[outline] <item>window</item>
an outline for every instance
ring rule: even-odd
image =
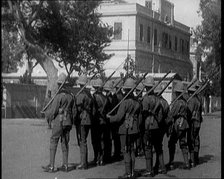
[[[162,39],[162,47],[167,48],[168,48],[168,33],[163,32]]]
[[[145,2],[145,6],[150,9],[152,9],[152,1],[150,0],[146,0]]]
[[[175,37],[175,51],[177,51],[178,40],[176,36]]]
[[[172,49],[172,39],[170,34],[169,37],[169,49]]]
[[[148,27],[147,30],[147,43],[150,43],[150,34],[151,36],[150,30],[151,32],[150,27]]]
[[[114,25],[114,39],[119,40],[123,39],[122,38],[122,23],[120,22],[115,22]]]
[[[143,41],[143,26],[144,25],[140,24],[140,41]]]
[[[157,29],[154,29],[154,45],[157,45]]]
[[[186,41],[186,54],[190,53],[189,52],[189,41],[186,40],[185,43]]]
[[[180,53],[184,53],[184,40],[182,39],[180,39]]]

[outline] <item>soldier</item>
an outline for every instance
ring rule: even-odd
[[[167,173],[166,170],[164,163],[163,150],[163,139],[165,134],[167,130],[167,118],[169,111],[169,106],[168,102],[164,99],[160,93],[163,89],[161,85],[161,84],[155,88],[154,92],[157,96],[159,101],[161,104],[160,112],[158,114],[158,121],[160,121],[159,126],[159,135],[157,136],[159,148],[158,152],[156,154],[156,162],[154,168],[154,172],[156,173],[160,173],[164,174]]]
[[[111,131],[112,139],[114,143],[114,152],[112,158],[113,161],[117,161],[122,160],[122,155],[121,146],[120,137],[118,132],[119,128],[119,124],[115,123],[114,123],[110,125]],[[123,84],[123,82],[121,78],[117,78],[119,79],[116,79],[114,84],[115,88],[115,92],[116,91],[113,96],[113,102],[112,102],[114,106],[116,105],[123,99],[124,95],[121,89]],[[115,115],[117,111],[115,111],[114,113]]]
[[[170,135],[170,138],[168,142],[169,154],[169,162],[167,165],[168,169],[174,169],[174,164],[173,164],[175,152],[176,144],[179,139],[180,150],[181,149],[182,151],[185,165],[184,163],[183,169],[190,169],[188,158],[187,134],[187,132],[189,128],[188,120],[189,110],[187,106],[187,104],[183,96],[182,96],[173,104],[170,111],[168,115],[168,124],[170,125],[170,129],[168,135]],[[184,91],[184,87],[182,82],[178,81],[174,88],[175,96],[177,97]]]
[[[158,141],[158,136],[160,135],[159,124],[157,113],[160,108],[160,103],[153,90],[150,89],[154,86],[154,81],[153,77],[149,76],[143,82],[147,92],[148,93],[144,95],[142,103],[142,115],[144,123],[145,130],[144,137],[145,152],[146,164],[146,172],[142,175],[148,177],[152,177],[154,176],[153,165],[153,147],[154,145],[155,152],[159,155],[161,152],[161,147],[159,142]]]
[[[142,122],[142,107],[143,91],[144,87],[143,83],[139,83],[139,84],[136,88],[135,93],[136,91],[136,98],[138,101],[139,102],[141,111],[139,116],[139,120],[141,125],[139,127],[139,132],[138,137],[136,141],[136,150],[135,155],[141,157],[139,156],[143,156],[145,152],[144,147],[144,141],[143,143],[144,135],[144,126]]]
[[[113,109],[114,106],[115,108],[115,103],[114,98],[112,92],[113,88],[113,84],[112,81],[107,81],[105,85],[103,86],[103,90],[105,93],[105,95],[107,99],[107,106],[106,108],[107,112]],[[110,123],[106,124],[108,131],[107,129],[107,134],[105,134],[107,139],[105,145],[105,152],[104,157],[105,155],[105,161],[103,162],[108,163],[110,163],[112,159],[111,160],[112,146],[112,142],[111,131],[111,127]],[[107,119],[108,121],[109,122],[109,119]]]
[[[136,142],[137,134],[139,131],[138,127],[139,121],[140,106],[138,102],[135,99],[133,93],[130,93],[130,94],[120,105],[116,115],[110,116],[108,114],[108,118],[110,118],[110,123],[116,122],[120,124],[119,128],[119,132],[121,143],[121,145],[124,157],[125,167],[125,174],[118,178],[129,178],[134,177],[135,157],[135,153],[134,144],[135,140]],[[123,88],[125,91],[125,95],[135,86],[135,82],[133,79],[129,78],[125,81]]]
[[[87,77],[86,75],[82,75],[78,78],[77,82],[80,86],[80,88],[84,88],[78,96],[76,97],[75,102],[75,114],[74,123],[76,126],[77,133],[80,141],[80,153],[81,161],[80,165],[77,166],[77,169],[88,169],[88,156],[87,139],[92,122],[93,116],[94,106],[93,99],[89,91],[85,88],[84,87],[87,82]]]
[[[198,155],[200,146],[200,142],[199,133],[201,125],[202,119],[202,102],[200,97],[196,93],[188,102],[188,107],[191,113],[191,117],[189,121],[190,125],[189,124],[190,128],[188,132],[188,143],[190,155],[190,161],[191,167],[195,167],[196,163],[197,165],[199,161]],[[188,89],[189,96],[191,96],[200,86],[198,82],[195,82],[197,83]]]
[[[96,163],[98,165],[104,165],[105,163],[105,145],[107,141],[107,135],[108,127],[106,119],[106,113],[105,113],[107,105],[107,100],[105,96],[103,95],[102,91],[102,87],[103,83],[101,79],[98,79],[94,81],[93,86],[95,89],[95,93],[93,94],[94,104],[96,110],[94,118],[95,119],[92,124],[91,132],[93,149],[94,149],[94,163]]]
[[[43,168],[45,172],[53,172],[57,171],[54,166],[55,162],[55,158],[57,147],[58,142],[61,137],[61,141],[62,155],[63,163],[61,167],[59,169],[65,172],[68,172],[68,163],[69,141],[69,134],[72,127],[72,108],[74,100],[73,101],[73,96],[72,94],[68,92],[67,88],[69,85],[66,81],[64,85],[62,88],[53,100],[52,105],[46,112],[45,114],[49,119],[53,119],[53,122],[52,135],[50,139],[50,164],[45,167],[41,167]],[[65,73],[61,73],[58,78],[57,82],[59,86],[65,81],[66,77]]]

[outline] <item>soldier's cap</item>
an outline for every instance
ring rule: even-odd
[[[174,91],[177,92],[183,92],[184,90],[184,85],[181,81],[177,81],[176,85],[174,87]]]
[[[66,75],[65,73],[61,73],[59,74],[57,81],[58,84],[61,84],[64,83],[64,81],[65,81],[65,84],[68,84],[69,82],[68,80],[65,79],[68,77]],[[65,80],[66,80],[66,81]]]
[[[144,85],[150,87],[154,86],[154,78],[151,76],[150,76],[146,77],[146,78],[143,82]]]
[[[111,91],[113,90],[113,83],[110,79],[109,81],[107,81],[103,87],[104,90]]]
[[[117,89],[118,88],[122,87],[123,83],[123,80],[120,78],[118,78],[114,80],[114,82],[113,86],[115,87],[115,85]]]
[[[77,84],[80,84],[85,85],[88,81],[87,76],[86,75],[83,75],[79,76],[79,77],[77,81]]]
[[[132,89],[135,85],[135,80],[131,78],[127,78],[123,86],[123,89]]]
[[[160,84],[154,89],[154,93],[158,93],[162,91],[163,89],[162,85]]]
[[[93,82],[92,86],[96,88],[97,87],[102,87],[103,83],[103,81],[102,80],[98,78],[99,79],[93,80]]]
[[[136,90],[139,90],[140,91],[144,89],[144,86],[142,82],[141,83],[140,82],[136,88]]]

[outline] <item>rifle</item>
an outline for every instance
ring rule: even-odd
[[[133,92],[141,81],[145,78],[148,73],[147,71],[143,76],[136,84],[124,97],[110,112],[106,115],[110,115],[123,101],[129,96],[129,94]]]
[[[165,90],[173,81],[175,77],[176,73],[173,77],[172,79],[171,77],[171,79],[167,85],[163,88],[161,92],[158,93],[158,96],[160,96]]]
[[[63,83],[62,83],[58,89],[55,94],[46,105],[41,111],[41,113],[45,113],[44,112],[49,106],[52,102],[63,86],[68,79],[71,73],[72,72],[70,72]]]
[[[87,85],[88,84],[88,80],[83,87],[78,91],[75,97],[77,97],[84,89]],[[97,74],[96,72],[90,79],[90,82]]]
[[[186,91],[184,91],[177,97],[171,102],[170,106],[175,102],[181,97],[182,97],[187,90],[194,84],[196,84],[194,83],[198,80],[196,79],[192,79],[191,83],[188,85]]]
[[[202,91],[203,91],[210,81],[210,79],[207,79],[205,83],[199,88],[188,98],[187,102],[189,102],[194,96],[198,94]],[[217,75],[219,73],[217,73],[213,75],[213,77]]]
[[[160,79],[160,81],[156,84],[147,92],[146,91],[146,95],[147,95],[153,91],[166,77],[171,71],[168,72],[164,75],[162,79]],[[139,95],[143,92],[144,88],[138,93],[137,97],[139,97]]]
[[[103,87],[106,83],[106,82],[110,80],[110,79],[118,69],[125,61],[123,61],[114,71],[113,73],[112,71],[112,73],[105,81],[102,86]]]

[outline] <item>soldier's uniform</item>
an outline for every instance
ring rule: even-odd
[[[173,104],[170,111],[168,115],[168,123],[170,123],[172,127],[172,129],[170,133],[170,138],[168,142],[169,154],[169,159],[168,168],[172,169],[174,168],[173,161],[174,161],[175,149],[177,141],[179,140],[180,149],[182,150],[185,166],[184,164],[183,169],[190,169],[188,157],[187,135],[187,132],[189,128],[188,120],[189,110],[186,101],[182,96]],[[179,81],[174,88],[175,93],[176,91],[176,96],[179,96],[182,91],[183,93],[184,89],[183,83]]]
[[[76,110],[75,115],[74,122],[76,126],[77,133],[80,141],[80,153],[81,161],[80,165],[77,166],[77,169],[87,169],[88,167],[88,156],[87,139],[92,122],[94,113],[93,115],[94,106],[93,99],[90,93],[87,89],[85,89],[76,97],[75,102],[75,108]],[[78,80],[77,83],[80,84],[81,89],[87,82],[87,78],[85,75],[81,75]]]
[[[154,145],[155,152],[159,155],[162,151],[161,152],[161,147],[157,137],[158,137],[160,133],[159,126],[158,115],[158,110],[160,110],[160,105],[161,105],[157,97],[154,93],[153,90],[151,93],[144,95],[142,103],[142,114],[145,127],[144,139],[145,149],[146,167],[146,171],[143,176],[154,176],[153,165],[153,147]],[[143,84],[148,92],[151,88],[152,88],[154,84],[154,80],[153,77],[149,76],[144,80]]]
[[[50,108],[46,111],[45,115],[50,119],[53,119],[52,123],[53,121],[52,135],[50,139],[50,164],[44,168],[46,172],[54,172],[55,170],[54,166],[55,162],[55,157],[58,143],[59,139],[61,139],[61,143],[62,153],[63,163],[62,167],[60,167],[61,170],[67,172],[68,170],[68,161],[69,139],[69,134],[72,127],[72,109],[74,100],[73,99],[73,95],[66,90],[65,86],[69,84],[64,83],[66,84],[65,85],[55,97],[52,103]],[[63,83],[66,78],[66,76],[63,72],[62,74],[60,74],[57,82],[60,86]]]
[[[118,132],[119,128],[119,124],[115,123],[114,123],[110,125],[111,130],[111,134],[114,146],[114,152],[112,158],[112,160],[117,161],[122,159],[121,152],[121,146],[120,137]],[[113,107],[115,106],[123,99],[124,95],[121,89],[122,85],[123,85],[123,81],[119,78],[120,79],[115,80],[114,86],[115,86],[116,91],[113,95]],[[117,110],[115,110],[114,114],[118,113],[117,112]]]
[[[143,138],[144,140],[144,131],[145,131],[144,127],[144,123],[142,121],[142,108],[143,92],[144,86],[142,82],[136,87],[136,99],[139,103],[140,105],[140,109],[141,111],[139,116],[139,120],[141,125],[139,127],[139,132],[136,142],[136,150],[135,154],[136,156],[140,156],[144,155],[145,151],[144,147],[144,143]]]
[[[164,164],[163,149],[163,139],[168,127],[167,122],[167,118],[169,110],[169,105],[167,101],[162,97],[163,96],[158,94],[163,90],[161,85],[158,85],[154,91],[157,96],[159,101],[161,105],[159,110],[158,115],[159,120],[157,121],[160,121],[159,126],[159,135],[157,136],[159,148],[158,152],[156,154],[156,163],[154,169],[154,170],[156,173],[160,173],[164,174],[166,173],[166,169]]]
[[[188,132],[188,144],[189,148],[190,156],[191,167],[194,167],[196,163],[197,165],[199,161],[198,154],[199,154],[200,142],[199,133],[201,125],[202,119],[202,102],[200,97],[197,94],[191,98],[188,102],[188,107],[191,113],[189,123],[190,128]],[[199,84],[195,84],[194,86],[190,87],[188,91],[189,91],[190,96],[196,91],[199,86]]]
[[[94,104],[96,111],[94,117],[93,124],[92,122],[91,132],[92,142],[94,153],[94,163],[96,163],[98,165],[104,165],[105,161],[105,150],[107,147],[105,148],[105,145],[107,145],[108,136],[108,121],[106,120],[107,104],[107,98],[103,95],[102,90],[102,86],[103,84],[101,79],[98,79],[94,81],[93,86],[95,89],[96,90],[94,94],[93,93]]]
[[[107,81],[105,85],[103,86],[103,90],[104,90],[107,101],[106,111],[105,111],[106,113],[110,111],[114,108],[116,104],[115,105],[114,97],[112,93],[113,88],[113,84],[112,81]],[[107,130],[108,129],[106,134],[105,135],[107,139],[106,138],[105,145],[105,151],[104,155],[105,161],[103,162],[107,163],[110,163],[112,159],[111,160],[112,146],[112,140],[111,129],[111,125],[112,124],[108,123],[106,125]],[[108,120],[109,122],[109,119],[105,119]]]
[[[129,178],[133,176],[134,176],[135,158],[135,154],[134,143],[136,139],[137,135],[139,131],[139,120],[138,116],[140,112],[140,107],[139,103],[135,100],[133,93],[132,93],[121,103],[118,110],[116,115],[112,116],[110,116],[110,122],[115,122],[119,123],[119,131],[121,143],[121,147],[123,152],[125,165],[125,174],[121,177],[119,178]],[[123,87],[127,94],[130,89],[135,86],[135,82],[132,78],[128,78],[125,82]]]

